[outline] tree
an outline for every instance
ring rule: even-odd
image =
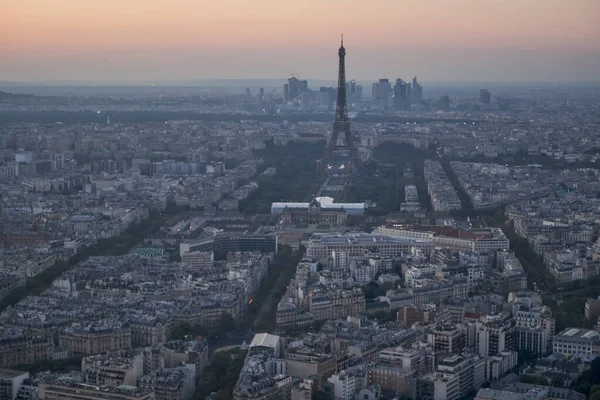
[[[574,390],[587,395],[591,395],[592,389],[596,388],[595,390],[596,398],[598,391],[597,386],[600,386],[600,357],[596,357],[592,362],[590,368],[582,373],[572,384],[571,387]]]
[[[331,395],[323,391],[317,391],[313,394],[312,399],[313,400],[330,400],[332,399]]]
[[[537,355],[531,352],[527,351],[519,351],[518,354],[518,365],[520,366],[526,364],[532,363],[534,364],[538,357]]]
[[[317,161],[322,158],[325,146],[324,140],[313,143],[306,143],[298,142],[285,146],[276,146],[271,142],[267,142],[266,148],[256,153],[265,161],[260,168],[275,167],[277,173],[272,177],[261,177],[257,178],[258,187],[245,199],[240,202],[239,207],[240,211],[251,214],[261,213],[265,214],[270,212],[271,203],[281,201],[307,201],[315,195],[319,188],[320,179]]]
[[[231,400],[231,392],[230,392],[226,389],[223,388],[219,389],[213,397],[213,400]]]
[[[564,381],[558,377],[553,377],[550,381],[550,386],[557,387],[563,387],[564,385]]]
[[[221,332],[226,333],[231,331],[235,329],[238,325],[236,320],[227,312],[223,312],[221,318],[220,324],[220,328]]]
[[[589,399],[592,400],[600,400],[600,385],[596,385],[592,386],[590,391],[590,395]]]
[[[229,253],[225,250],[218,250],[214,252],[214,259],[218,261],[222,261],[227,260],[227,255]]]
[[[206,328],[199,325],[192,325],[188,323],[180,323],[172,330],[171,335],[171,339],[178,339],[182,340],[189,336],[193,337],[200,336],[210,336],[210,330]]]
[[[528,374],[524,374],[519,377],[519,381],[523,383],[527,383],[539,385],[548,386],[549,384],[548,380],[542,376],[532,375]]]
[[[215,392],[216,399],[223,400],[232,398],[232,393],[243,365],[245,356],[247,352],[236,349],[229,351],[225,351],[217,353],[212,363],[203,372],[197,381],[196,388],[195,399],[199,400],[203,400],[212,393]]]

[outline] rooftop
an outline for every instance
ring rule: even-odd
[[[9,369],[0,369],[0,379],[11,379],[15,378],[24,374],[28,374],[28,372],[24,371],[15,370]]]
[[[576,339],[580,339],[592,341],[600,341],[600,332],[594,330],[579,328],[568,328],[556,336],[564,339],[565,338]]]
[[[279,341],[279,336],[273,335],[266,333],[261,333],[255,335],[250,345],[250,348],[255,347],[262,347],[275,348]]]
[[[422,243],[429,242],[429,240],[423,240],[411,238],[397,237],[375,234],[358,233],[356,234],[339,234],[335,235],[327,234],[315,234],[310,240],[319,241],[323,243],[332,245],[339,244],[343,244],[347,243],[350,244],[365,245],[378,243],[403,244]]]

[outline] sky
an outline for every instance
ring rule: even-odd
[[[48,81],[75,80],[102,83],[159,82],[200,79],[253,79],[286,78],[293,74],[302,78],[335,79],[340,33],[344,34],[347,53],[347,79],[372,80],[383,77],[408,79],[417,74],[422,81],[452,82],[499,81],[600,81],[600,0],[238,0],[0,0],[0,81]]]

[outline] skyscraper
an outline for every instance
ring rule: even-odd
[[[308,82],[305,80],[301,80],[295,77],[288,78],[288,83],[284,85],[284,102],[293,101],[298,98],[304,93],[308,91]]]
[[[259,101],[264,101],[264,88],[260,88],[259,91]]]
[[[321,87],[319,93],[319,103],[321,106],[325,106],[328,110],[332,110],[336,96],[336,89],[331,87]]]
[[[356,86],[355,99],[355,103],[359,103],[362,102],[363,96],[363,86],[357,84]]]
[[[412,102],[412,94],[413,90],[410,83],[406,82],[402,79],[398,78],[394,87],[394,107],[399,110],[402,109],[409,109]]]
[[[484,104],[489,105],[491,104],[491,93],[486,89],[481,89],[480,92],[480,102]]]
[[[384,107],[388,107],[391,94],[391,85],[388,79],[383,78],[373,84],[373,102],[377,104],[383,105]]]
[[[407,96],[408,92],[407,82],[403,81],[402,79],[398,78],[394,87],[394,105],[396,109],[406,109],[408,106],[408,100]]]
[[[354,79],[346,84],[347,100],[349,108],[352,108],[354,104],[358,103],[362,101],[362,85],[358,85]]]
[[[411,98],[412,100],[412,104],[419,104],[422,102],[423,98],[423,91],[422,86],[417,82],[417,78],[416,75],[413,79],[412,84],[412,94]]]
[[[284,99],[284,103],[286,103],[290,101],[289,88],[289,84],[285,83],[287,84],[284,84],[284,90],[283,88],[284,96],[283,94]]]
[[[440,97],[439,104],[440,109],[447,111],[450,109],[450,98],[448,95],[444,95]]]
[[[356,93],[356,82],[357,81],[353,80],[346,84],[347,102],[350,108],[356,101],[355,97]]]

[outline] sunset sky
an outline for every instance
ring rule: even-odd
[[[381,77],[389,78],[418,76],[424,81],[565,81],[600,80],[600,0],[231,0],[0,0],[0,81],[69,80],[124,83],[223,78],[287,78],[292,72],[304,78],[334,79],[335,75],[340,33],[344,33],[348,56],[348,79],[372,80]]]

